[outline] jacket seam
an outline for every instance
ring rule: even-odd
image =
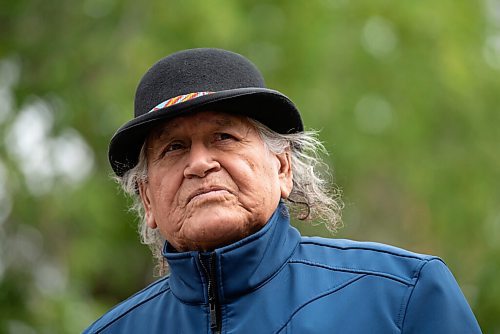
[[[289,264],[291,260],[290,260],[296,252],[300,244],[300,242],[298,242],[295,246],[293,250],[290,255],[283,263],[274,273],[257,285],[250,289],[245,290],[240,293],[237,295],[230,298],[225,297],[225,302],[229,302],[236,299],[241,297],[243,295],[249,294],[258,290],[264,286],[266,285],[278,275]]]
[[[360,275],[355,277],[354,277],[349,280],[342,283],[334,286],[331,288],[324,291],[313,297],[299,306],[295,308],[283,325],[278,328],[274,333],[278,333],[284,329],[290,322],[297,313],[307,305],[308,305],[315,301],[333,293],[367,276],[368,275]]]
[[[116,322],[124,317],[137,308],[157,297],[162,294],[167,292],[171,290],[168,287],[167,289],[160,291],[146,299],[134,305],[118,316],[114,318],[105,324],[95,331],[96,334],[101,332],[112,325]]]
[[[364,250],[393,255],[398,257],[414,259],[422,261],[426,261],[439,258],[431,256],[427,259],[426,256],[411,255],[401,254],[387,250],[377,249],[366,247],[354,246],[344,247],[315,242],[313,241],[301,241],[301,244],[307,245],[307,244],[324,247],[332,248],[342,250]]]
[[[349,267],[331,266],[319,263],[303,260],[291,260],[290,263],[298,263],[313,266],[319,267],[330,270],[360,274],[377,276],[393,280],[409,286],[413,284],[411,281],[403,277],[378,271],[368,270],[363,270]]]
[[[414,276],[415,282],[411,288],[410,287],[411,291],[406,302],[406,306],[405,303],[401,303],[405,306],[404,309],[403,314],[401,314],[401,329],[400,327],[401,334],[403,334],[405,322],[409,305],[410,305],[411,299],[418,283],[423,269],[428,263],[434,260],[441,261],[442,263],[442,260],[435,258],[436,259],[431,259],[424,262],[422,264],[419,269]]]

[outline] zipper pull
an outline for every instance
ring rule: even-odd
[[[220,333],[217,330],[218,325],[217,324],[217,313],[216,306],[214,302],[209,302],[210,312],[210,327],[213,333]]]

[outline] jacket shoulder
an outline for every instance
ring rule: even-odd
[[[138,307],[154,300],[165,293],[170,292],[169,277],[165,276],[152,283],[148,286],[112,308],[83,332],[83,334],[92,333],[99,333],[107,327],[132,312]]]
[[[434,256],[416,253],[396,247],[384,244],[372,242],[363,242],[344,239],[334,239],[315,237],[302,237],[299,249],[291,260],[297,262],[308,263],[311,265],[321,266],[333,270],[363,274],[371,274],[396,280],[409,285],[414,285],[421,269],[427,262],[435,260],[442,262],[440,258]]]

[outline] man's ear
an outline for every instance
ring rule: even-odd
[[[293,177],[291,161],[291,155],[288,149],[284,152],[276,155],[279,162],[279,167],[278,174],[280,182],[281,197],[284,199],[288,198],[293,186]]]
[[[144,211],[146,223],[148,227],[153,229],[157,228],[157,224],[154,217],[152,210],[150,195],[149,185],[147,181],[143,180],[138,182],[139,195],[140,195]]]

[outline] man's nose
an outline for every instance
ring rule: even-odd
[[[188,158],[187,164],[184,170],[184,177],[188,178],[197,177],[205,177],[208,173],[213,172],[220,170],[220,165],[218,161],[214,158],[209,148],[208,148],[202,143],[192,143],[189,153]]]

